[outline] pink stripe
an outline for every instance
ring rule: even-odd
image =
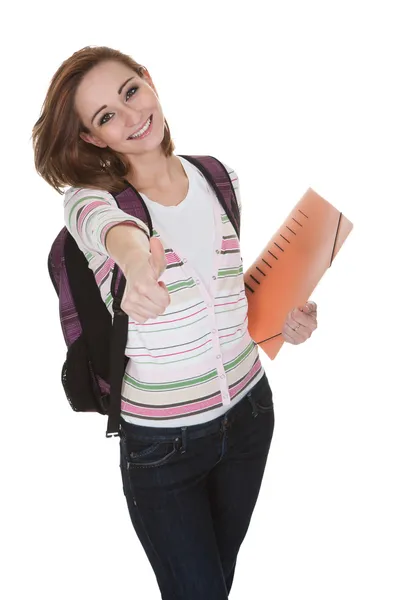
[[[222,402],[221,394],[219,392],[217,395],[209,399],[184,405],[181,405],[177,407],[159,408],[149,408],[133,406],[122,399],[121,404],[121,409],[133,415],[137,415],[151,417],[159,417],[164,418],[170,416],[179,416],[189,414],[195,411],[202,410],[217,406]]]
[[[91,202],[85,206],[80,214],[77,224],[77,228],[79,233],[81,234],[83,222],[89,213],[93,210],[99,206],[109,205],[106,202],[102,201],[94,201],[96,202]]]
[[[220,339],[227,338],[225,337],[230,337],[236,335],[236,333],[241,331],[242,330],[238,329],[236,331],[230,334],[228,334],[220,336]]]
[[[255,374],[260,370],[261,366],[262,366],[259,358],[258,358],[252,369],[240,383],[230,388],[230,391],[231,397],[234,397],[244,389]]]
[[[234,239],[229,239],[231,240],[223,240],[222,245],[222,250],[237,249],[240,247],[238,241]]]
[[[180,262],[180,260],[178,256],[175,252],[171,252],[166,254],[166,260],[167,264],[171,264],[175,262]]]
[[[185,317],[183,317],[173,320],[166,321],[162,321],[162,324],[173,323],[189,318],[198,314],[206,310],[206,308],[202,308],[204,309],[201,309],[195,313],[193,313]],[[157,322],[155,323],[147,323],[141,324],[141,326],[158,325],[161,323]],[[129,324],[133,324],[137,325],[137,323],[133,321],[130,321]]]
[[[180,352],[170,354],[166,354],[158,356],[154,356],[150,354],[139,354],[141,355],[134,354],[127,354],[127,356],[136,358],[139,357],[150,357],[156,359],[162,358],[161,359],[168,357],[175,356],[191,352],[200,348],[201,348],[208,343],[212,341],[210,340],[205,340],[207,341],[202,344],[194,348]]]
[[[240,301],[244,299],[245,298],[239,298],[237,301],[233,302],[229,302],[221,304],[215,304],[215,307],[218,307],[232,305],[236,304]]]
[[[109,273],[114,263],[113,259],[108,258],[102,267],[97,273],[95,277],[96,283],[99,285],[106,274]]]

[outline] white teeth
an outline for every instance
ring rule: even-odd
[[[151,123],[151,118],[149,118],[145,125],[144,125],[142,129],[135,134],[131,135],[130,138],[131,139],[139,137],[145,133],[148,129]]]

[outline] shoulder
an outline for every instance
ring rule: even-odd
[[[221,162],[225,168],[229,175],[234,188],[237,188],[239,185],[239,181],[237,173],[234,169],[225,163],[221,161]]]
[[[233,168],[222,162],[222,163],[229,175],[231,180],[232,186],[234,190],[238,205],[240,214],[242,211],[242,206],[240,190],[239,183],[239,179],[237,173]]]
[[[187,166],[192,169],[194,168],[189,159],[196,159],[201,161],[202,158],[212,159],[224,167],[230,177],[232,183],[234,188],[237,188],[239,184],[237,172],[234,169],[218,158],[212,155],[194,156],[178,155],[179,158],[185,162],[185,166]]]
[[[239,180],[236,170],[224,162],[218,159],[215,159],[224,167],[226,171],[230,178],[235,195],[238,205],[240,214],[242,208],[241,197],[240,193]],[[211,157],[214,158],[216,157]]]
[[[85,188],[71,187],[65,190],[63,202],[65,208],[69,207],[71,208],[77,204],[96,202],[96,201],[114,206],[116,206],[115,200],[111,193],[104,190],[92,188]]]

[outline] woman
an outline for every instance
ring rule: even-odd
[[[102,298],[111,310],[110,283],[115,262],[123,270],[127,283],[121,308],[130,316],[126,353],[128,360],[122,391],[120,430],[121,470],[124,491],[132,523],[152,565],[164,600],[226,600],[232,585],[238,551],[245,536],[259,492],[274,428],[274,411],[271,388],[247,328],[247,308],[238,238],[209,184],[197,168],[186,159],[174,155],[174,147],[153,82],[147,70],[127,56],[107,47],[83,48],[63,63],[51,82],[40,118],[34,128],[35,165],[40,175],[58,191],[70,185],[64,200],[66,224],[95,273]],[[316,328],[316,303],[308,303],[289,314],[283,332],[284,339],[294,345],[305,341]],[[125,189],[127,181],[139,191],[151,216],[154,232],[150,240],[147,224],[120,211],[111,193]],[[227,167],[240,207],[239,186],[235,172]]]

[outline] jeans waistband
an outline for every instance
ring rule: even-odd
[[[239,418],[243,412],[249,409],[249,402],[253,410],[254,406],[251,400],[251,395],[257,387],[263,385],[263,381],[266,376],[265,373],[263,376],[249,392],[232,408],[228,410],[225,414],[209,422],[185,427],[171,427],[155,428],[133,424],[128,422],[121,417],[120,420],[120,435],[125,433],[142,440],[150,439],[154,441],[169,439],[182,435],[183,430],[187,439],[196,439],[208,436],[218,432],[222,427],[226,427],[228,423],[234,419]]]

